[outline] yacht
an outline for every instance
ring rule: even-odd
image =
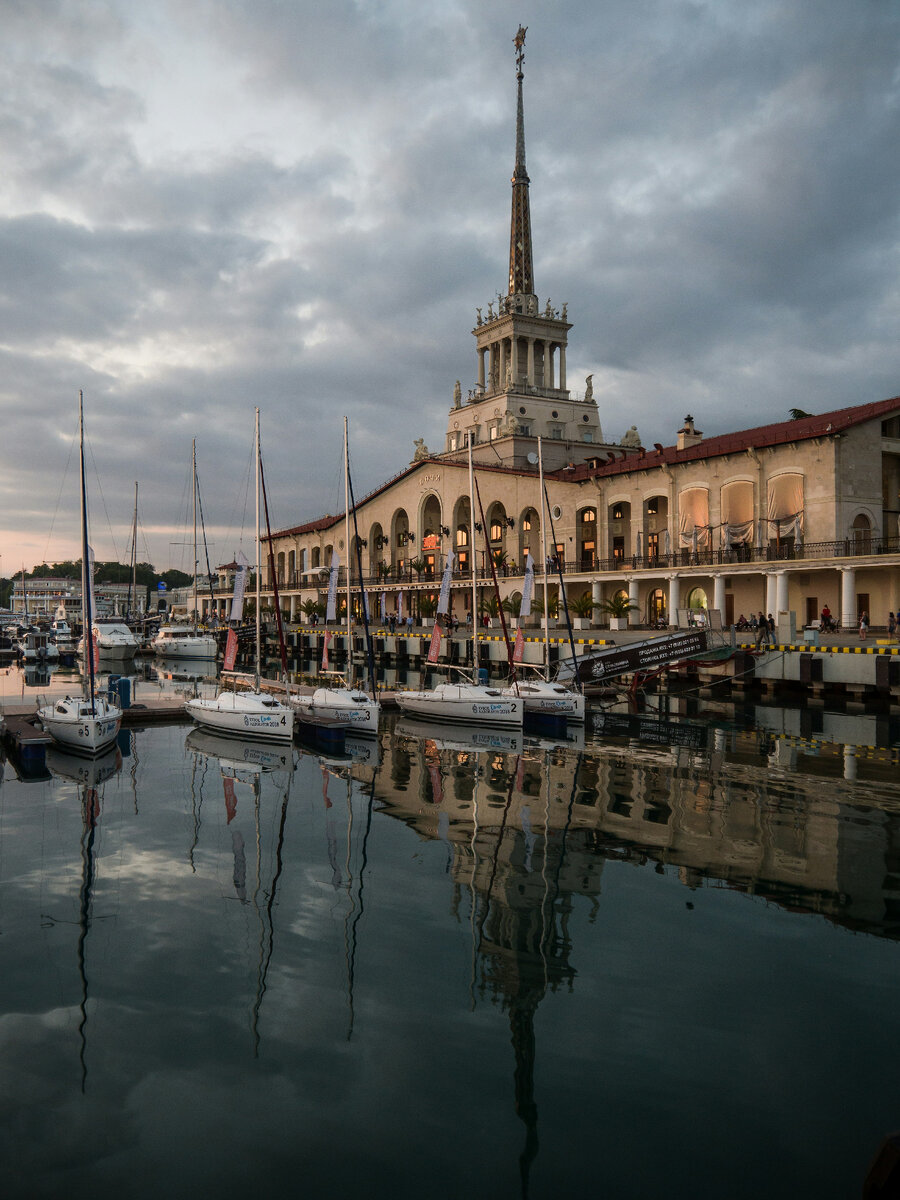
[[[291,703],[298,720],[315,723],[324,717],[331,724],[336,724],[357,734],[377,735],[381,704],[361,689],[347,686],[343,676],[335,673],[334,686],[319,687],[309,696],[292,696]]]
[[[503,695],[521,697],[524,702],[525,716],[548,716],[564,718],[568,721],[578,723],[585,723],[585,700],[584,695],[569,688],[558,682],[547,680],[538,670],[534,669],[531,673],[502,690]]]
[[[458,677],[456,681],[441,682],[432,689],[417,691],[400,691],[395,694],[398,705],[404,713],[431,721],[458,722],[506,728],[522,728],[524,717],[524,700],[520,697],[505,695],[500,689],[472,682],[462,669],[451,667]]]
[[[217,653],[217,641],[213,634],[200,630],[191,625],[168,625],[161,627],[151,643],[152,648],[159,657],[170,659],[215,660]]]
[[[136,637],[120,617],[101,617],[94,620],[92,626],[95,641],[100,659],[124,659],[133,657],[138,649],[138,642]],[[78,646],[79,653],[83,653],[84,639],[82,638]]]

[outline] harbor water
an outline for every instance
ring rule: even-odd
[[[812,734],[793,711],[630,713],[620,705],[564,739],[425,727],[389,716],[378,739],[348,740],[345,756],[221,739],[179,723],[123,731],[118,746],[96,763],[51,749],[35,768],[5,760],[0,788],[0,884],[3,1195],[10,1197],[185,1197],[203,1194],[332,1197],[856,1197],[883,1140],[899,1128],[897,1013],[900,1009],[900,795],[894,722],[885,717],[822,713]],[[6,676],[6,700],[20,684]]]

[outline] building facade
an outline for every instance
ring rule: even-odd
[[[633,603],[632,625],[675,624],[677,609],[719,609],[726,625],[755,612],[795,612],[798,626],[816,619],[826,604],[847,629],[866,611],[876,627],[900,607],[900,397],[705,439],[689,415],[670,444],[644,448],[634,425],[616,442],[605,441],[590,376],[579,397],[569,391],[566,370],[569,305],[558,308],[535,293],[524,131],[523,45],[516,40],[517,109],[508,291],[475,312],[475,382],[466,392],[457,380],[443,448],[434,454],[417,438],[414,460],[406,469],[358,503],[355,516],[359,534],[351,537],[346,514],[330,515],[280,531],[273,536],[280,603],[289,620],[325,597],[329,567],[336,553],[345,587],[348,555],[352,580],[367,592],[370,614],[410,612],[423,597],[433,602],[448,555],[453,552],[452,613],[462,619],[471,608],[473,568],[484,596],[492,592],[490,561],[497,565],[501,595],[514,604],[522,589],[526,555],[531,553],[539,580],[545,565],[554,595],[561,570],[569,599],[590,598],[597,605],[621,593]],[[216,597],[202,599],[203,612],[225,617],[230,603],[229,575],[224,569]],[[479,496],[471,510],[468,463],[470,448]],[[547,501],[543,532],[538,457],[543,467]],[[273,604],[272,581],[264,572],[265,604]]]

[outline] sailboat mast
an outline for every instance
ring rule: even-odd
[[[196,439],[192,439],[192,486],[193,508],[193,616],[192,621],[195,631],[197,626],[197,613],[198,603],[197,580],[198,567],[197,544],[197,483],[196,460]]]
[[[88,541],[88,522],[85,473],[83,415],[83,392],[79,390],[79,428],[81,507],[82,537],[82,601],[84,670],[89,679],[91,710],[93,715],[95,704],[95,686],[93,644],[94,637],[92,625],[93,617],[91,601],[90,552]]]
[[[542,443],[542,438],[538,435],[538,453],[539,481],[541,508],[541,543],[543,586],[543,616],[544,638],[544,668],[549,669],[549,627],[546,532],[547,524],[546,501],[543,476]]]
[[[346,607],[348,640],[351,632],[351,577],[350,530],[349,470],[348,419],[345,414],[343,424],[344,481],[345,503],[345,539],[347,570],[346,589]],[[350,647],[348,641],[348,662],[350,654]],[[362,579],[359,584],[362,586]]]
[[[477,678],[476,674],[478,666],[477,657],[477,582],[475,536],[474,478],[472,455],[472,445],[471,434],[469,434],[468,449],[468,465],[470,508],[470,539],[472,598],[472,643],[473,681]]]
[[[260,511],[260,449],[259,408],[255,407],[256,474],[255,518],[256,522],[256,595],[255,600],[256,666],[255,670],[256,682],[256,691],[260,690],[261,666],[261,566]]]
[[[128,601],[128,612],[131,617],[132,614],[132,605],[137,606],[136,591],[136,547],[137,525],[138,497],[138,482],[135,480],[135,498],[133,520],[131,561],[132,572],[130,586],[130,591]]]

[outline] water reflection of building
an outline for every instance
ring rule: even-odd
[[[864,788],[838,776],[828,779],[779,766],[778,742],[755,731],[712,740],[707,748],[644,745],[634,739],[616,738],[582,755],[565,750],[527,750],[521,755],[488,755],[445,748],[435,739],[385,738],[385,753],[376,778],[376,795],[387,810],[430,838],[444,837],[454,849],[453,879],[486,895],[492,868],[491,891],[505,887],[510,871],[516,876],[516,903],[538,905],[544,884],[541,867],[545,829],[549,862],[557,839],[567,836],[566,861],[557,862],[559,892],[596,898],[604,860],[610,857],[672,866],[688,887],[711,881],[882,936],[900,937],[900,787],[876,780]],[[475,764],[482,774],[475,796]]]

